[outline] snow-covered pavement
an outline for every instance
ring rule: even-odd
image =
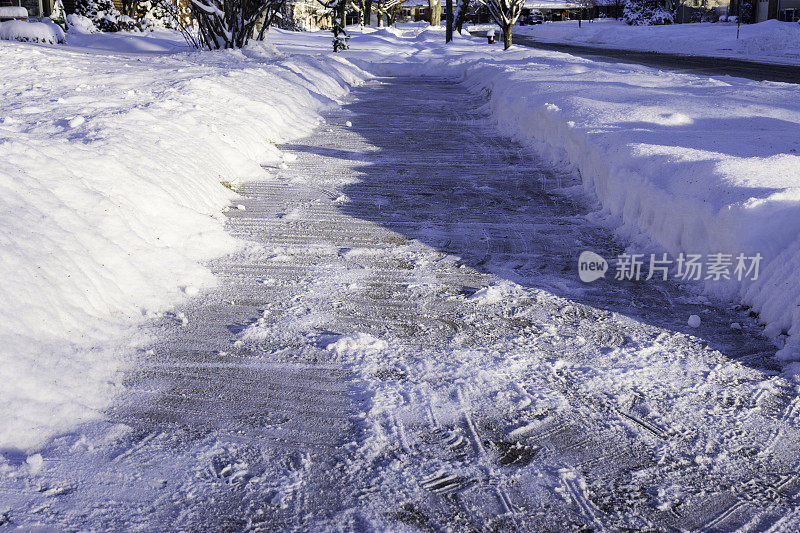
[[[779,376],[772,347],[744,311],[715,307],[691,288],[660,281],[581,283],[574,270],[575,250],[590,249],[610,258],[623,250],[607,228],[592,223],[577,173],[544,161],[490,127],[484,98],[442,78],[379,78],[358,89],[309,137],[284,146],[286,162],[269,169],[273,177],[245,183],[228,218],[227,231],[252,243],[209,265],[221,283],[150,326],[155,343],[126,380],[128,391],[107,418],[52,441],[38,456],[12,456],[0,484],[2,521],[28,527],[39,523],[65,530],[117,528],[204,530],[439,529],[513,530],[622,529],[764,529],[775,524],[791,530],[800,520],[794,513],[799,490],[800,406],[796,384]],[[703,318],[699,329],[685,324],[695,314]]]

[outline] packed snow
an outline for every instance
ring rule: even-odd
[[[577,21],[560,21],[534,25],[516,27],[513,32],[546,42],[574,44],[643,51],[665,52],[692,55],[726,57],[800,65],[800,24],[773,20],[738,26],[729,22],[676,24],[653,26],[630,26],[621,21],[612,19],[596,19],[590,22],[584,20],[579,28]]]

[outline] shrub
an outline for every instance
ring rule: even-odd
[[[623,20],[630,25],[664,25],[673,23],[673,16],[655,0],[627,0],[623,13]]]

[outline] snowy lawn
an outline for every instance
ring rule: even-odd
[[[583,21],[579,29],[577,21],[548,22],[540,25],[518,26],[513,30],[520,35],[525,35],[544,42],[590,45],[623,49],[733,58],[791,64],[800,64],[800,24],[770,20],[758,24],[742,25],[737,40],[737,25],[733,23],[695,23],[654,26],[629,26],[623,22],[612,19],[597,19],[593,22]]]
[[[70,45],[49,47],[1,41],[0,58],[4,73],[0,81],[0,242],[3,249],[0,324],[0,420],[0,448],[30,448],[104,408],[118,386],[120,363],[138,340],[129,327],[170,308],[177,300],[215,282],[202,262],[235,249],[236,242],[224,232],[224,210],[236,196],[227,186],[247,178],[264,178],[283,159],[274,145],[303,135],[316,126],[320,111],[348,92],[348,84],[357,83],[365,74],[340,58],[284,57],[267,45],[255,45],[243,52],[200,53],[187,51],[178,34],[122,35],[70,35]],[[165,49],[183,50],[162,58]]]

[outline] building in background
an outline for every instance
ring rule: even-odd
[[[49,16],[52,11],[53,4],[53,0],[0,0],[0,7],[14,7],[16,6],[23,7],[27,10],[29,17],[36,17]]]

